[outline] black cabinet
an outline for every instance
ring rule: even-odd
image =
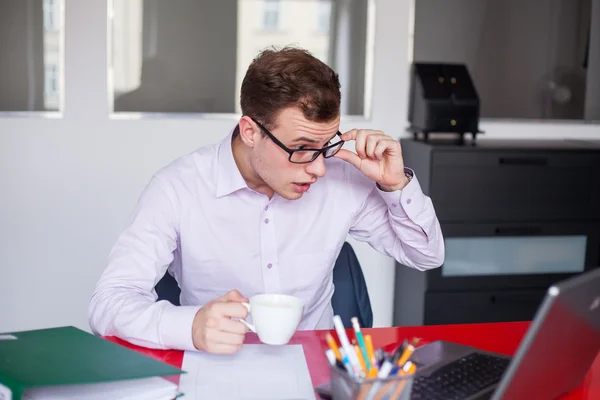
[[[443,267],[422,273],[403,266],[396,269],[394,316],[394,325],[411,325],[531,320],[549,285],[600,265],[600,146],[582,141],[526,140],[478,140],[475,144],[436,139],[425,142],[412,139],[402,139],[401,143],[406,166],[414,170],[425,193],[431,197],[442,227],[446,246],[446,258]]]

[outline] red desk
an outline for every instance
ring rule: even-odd
[[[473,346],[489,351],[513,355],[517,348],[529,325],[529,322],[516,322],[512,323],[498,323],[455,325],[364,329],[362,332],[372,334],[374,347],[379,347],[417,337],[426,342],[438,340],[446,340]],[[329,381],[329,368],[324,353],[327,345],[324,339],[325,331],[298,331],[289,344],[302,344],[304,351],[314,387]],[[600,399],[600,354],[590,369],[579,388],[562,399],[575,399],[596,400]],[[115,338],[108,339],[180,368],[183,360],[183,352],[177,351],[152,350],[132,345]],[[245,343],[260,343],[255,334],[249,333]]]

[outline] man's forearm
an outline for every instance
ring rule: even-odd
[[[131,343],[149,348],[187,350],[195,350],[192,339],[192,328],[193,320],[200,306],[176,306],[166,301],[155,302],[152,293],[143,293],[133,288],[126,288],[122,287],[100,287],[91,298],[89,306],[89,321],[92,331],[96,334],[104,336],[116,336]]]

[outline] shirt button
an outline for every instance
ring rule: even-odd
[[[269,219],[267,218],[264,220],[265,224],[268,224],[269,223]]]
[[[268,269],[271,269],[273,265],[271,264],[273,263],[269,263],[267,266]]]
[[[267,211],[269,207],[267,204],[264,208],[265,211]]]
[[[412,203],[411,202],[411,199],[409,199],[405,202],[408,204]]]
[[[392,207],[396,207],[398,205],[396,203],[392,203]]]

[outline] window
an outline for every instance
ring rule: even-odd
[[[592,0],[541,0],[536,2],[495,0],[413,0],[414,22],[414,47],[413,58],[415,62],[458,63],[467,65],[480,98],[482,118],[540,120],[573,120],[600,121],[600,51],[600,18],[592,17]]]
[[[277,30],[279,26],[280,8],[280,0],[265,0],[264,6],[263,23],[263,29],[268,30]]]
[[[5,0],[0,2],[0,39],[0,72],[0,112],[17,112],[60,111],[61,100],[63,53],[61,14],[63,7],[63,0]]]
[[[57,64],[46,64],[44,70],[45,70],[44,79],[44,105],[46,110],[58,110],[59,108],[60,93],[59,76],[59,68]]]
[[[44,95],[49,98],[57,95],[58,89],[58,69],[57,65],[45,65],[45,86]]]
[[[373,0],[346,0],[339,18],[344,18],[337,32],[326,31],[315,35],[317,20],[329,21],[332,0],[282,0],[276,1],[254,0],[220,1],[209,2],[190,0],[113,0],[111,4],[109,90],[111,95],[109,107],[115,114],[126,117],[125,113],[163,113],[240,114],[240,86],[250,63],[264,48],[292,45],[306,49],[338,72],[342,81],[342,115],[365,115],[371,94],[368,74],[373,42],[367,39],[374,25],[372,8],[366,8]]]
[[[323,33],[328,33],[330,28],[331,8],[331,0],[319,0],[318,5],[317,18],[317,28],[318,32]]]
[[[43,10],[44,30],[55,30],[58,28],[57,19],[58,12],[57,3],[55,0],[43,0]]]

